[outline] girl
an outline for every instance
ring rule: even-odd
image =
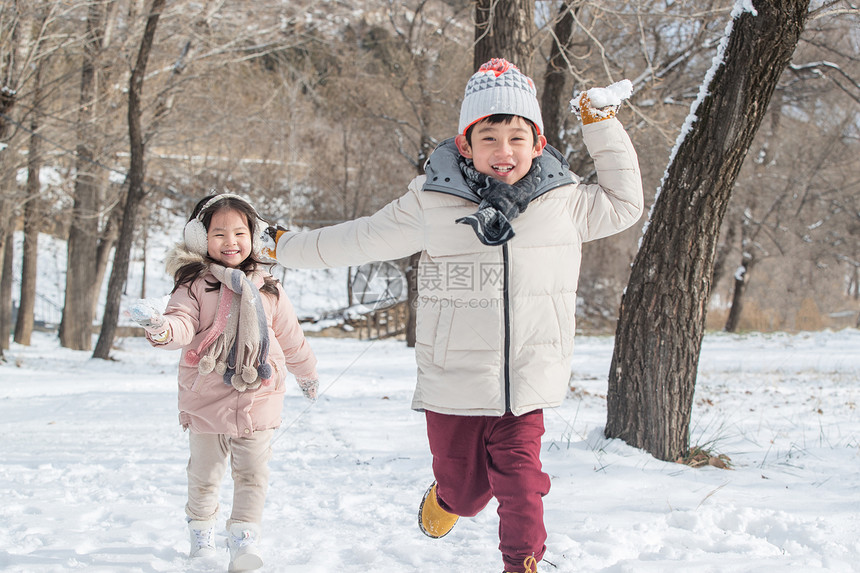
[[[182,349],[178,373],[180,424],[189,431],[188,500],[186,507],[192,558],[214,556],[214,526],[219,509],[219,489],[229,458],[234,484],[232,514],[227,523],[230,571],[249,571],[263,566],[257,547],[262,513],[268,482],[268,462],[273,431],[279,426],[287,371],[295,375],[306,398],[315,399],[318,387],[315,356],[306,341],[292,307],[280,284],[260,266],[259,216],[249,202],[234,194],[208,195],[197,204],[184,231],[184,240],[167,255],[167,271],[174,276],[175,286],[163,315],[145,301],[138,301],[128,309],[132,319],[143,326],[152,345],[163,349]]]

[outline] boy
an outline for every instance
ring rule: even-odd
[[[581,99],[584,139],[598,171],[598,185],[578,184],[560,153],[547,146],[534,83],[506,60],[495,59],[482,66],[467,83],[457,136],[440,144],[425,165],[426,175],[413,179],[408,192],[373,215],[326,228],[298,233],[268,228],[268,254],[287,267],[306,268],[357,265],[371,261],[398,259],[419,251],[416,351],[418,374],[412,407],[425,413],[435,481],[426,492],[419,508],[419,527],[434,539],[448,534],[460,516],[475,516],[494,496],[498,501],[500,548],[506,572],[534,572],[546,549],[542,499],[550,488],[549,477],[541,471],[540,452],[544,408],[558,406],[567,393],[573,349],[576,293],[583,242],[617,233],[637,222],[643,211],[642,187],[636,154],[613,109],[598,112]]]

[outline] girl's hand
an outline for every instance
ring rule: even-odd
[[[297,378],[297,382],[302,391],[303,395],[308,399],[312,401],[316,401],[318,394],[319,382],[317,378]]]
[[[164,319],[160,311],[146,300],[142,299],[131,304],[128,309],[127,313],[130,318],[144,328],[149,331],[157,332],[161,331],[164,324]]]

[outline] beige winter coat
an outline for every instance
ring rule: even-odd
[[[196,348],[207,335],[215,320],[218,302],[218,289],[207,292],[206,280],[211,284],[220,284],[212,274],[207,274],[186,286],[180,286],[171,296],[163,316],[170,327],[170,338],[163,344],[152,344],[168,349],[182,349],[178,373],[180,424],[195,433],[225,434],[235,437],[250,436],[255,431],[276,428],[280,425],[287,372],[302,378],[316,378],[316,359],[304,336],[290,301],[278,283],[278,299],[271,294],[261,292],[269,333],[270,342],[268,361],[274,370],[271,381],[255,390],[239,392],[231,385],[224,383],[222,375],[214,372],[204,375],[199,374],[196,366],[189,365],[185,358],[187,351]]]
[[[533,199],[526,211],[512,221],[515,236],[503,246],[489,247],[480,243],[471,227],[454,221],[475,211],[477,198],[469,200],[461,189],[444,190],[421,176],[412,181],[406,194],[371,216],[314,231],[284,234],[277,247],[278,261],[286,267],[311,268],[356,265],[371,261],[397,259],[421,251],[418,284],[416,355],[418,373],[412,408],[448,414],[500,416],[508,410],[518,416],[531,410],[559,405],[567,393],[574,344],[576,295],[583,243],[620,232],[635,223],[643,213],[643,193],[637,157],[626,132],[616,118],[583,126],[584,140],[597,169],[598,185],[568,184],[554,188]],[[429,160],[436,162],[437,150]]]

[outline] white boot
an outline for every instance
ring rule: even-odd
[[[200,558],[211,557],[217,554],[215,543],[215,520],[208,521],[188,520],[189,535],[190,541],[190,558]]]
[[[258,550],[258,546],[260,534],[260,525],[251,523],[235,522],[228,528],[228,544],[230,551],[230,563],[228,571],[235,572],[251,571],[262,567],[263,563]]]

